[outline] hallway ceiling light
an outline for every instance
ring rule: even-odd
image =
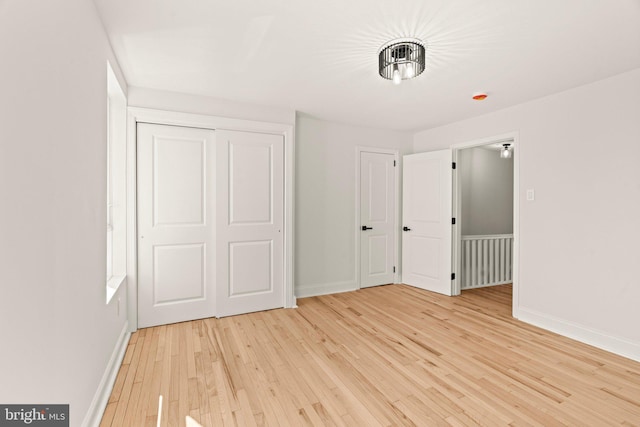
[[[500,158],[506,159],[512,157],[512,151],[511,144],[503,144],[503,148],[500,151]]]
[[[383,45],[379,52],[379,75],[386,79],[391,80],[396,84],[400,84],[402,80],[413,78],[421,74],[425,68],[425,48],[423,43],[419,39],[406,38],[393,40]]]

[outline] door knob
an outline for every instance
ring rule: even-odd
[[[364,231],[372,229],[372,227],[368,227],[364,225],[362,227],[362,231]]]
[[[406,226],[404,226],[403,229],[403,231],[410,231],[411,229]]]

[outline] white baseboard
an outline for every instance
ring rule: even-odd
[[[125,322],[123,328],[107,366],[90,406],[81,425],[84,427],[98,427],[100,423],[114,385],[120,367],[125,354],[131,333],[128,330],[128,322]]]
[[[640,362],[640,343],[633,342],[625,339],[609,335],[599,331],[562,319],[519,306],[517,319],[573,339],[630,359]]]
[[[343,282],[336,282],[321,284],[305,285],[296,287],[295,292],[296,298],[301,298],[345,292],[354,291],[358,289],[357,285],[355,281],[345,281]]]

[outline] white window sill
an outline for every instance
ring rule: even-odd
[[[117,292],[120,286],[124,283],[126,276],[113,276],[107,281],[106,288],[106,302],[108,305],[113,297]]]

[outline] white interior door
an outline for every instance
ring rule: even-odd
[[[360,152],[360,281],[360,287],[367,287],[393,283],[394,279],[395,239],[395,184],[394,155],[390,154],[367,152]]]
[[[215,164],[215,146],[214,131],[182,127],[146,124],[138,124],[138,281],[138,327],[144,327],[215,316],[214,272],[215,252],[215,229],[214,190],[211,173]]]
[[[275,308],[284,306],[283,236],[284,226],[283,193],[284,189],[283,150],[283,136],[257,133],[221,130],[216,132],[217,146],[217,254],[217,313],[219,317]]]
[[[452,197],[452,155],[450,149],[403,156],[403,163],[403,262],[402,277],[404,283],[427,290],[447,295],[452,295],[451,279],[452,265],[451,243]]]

